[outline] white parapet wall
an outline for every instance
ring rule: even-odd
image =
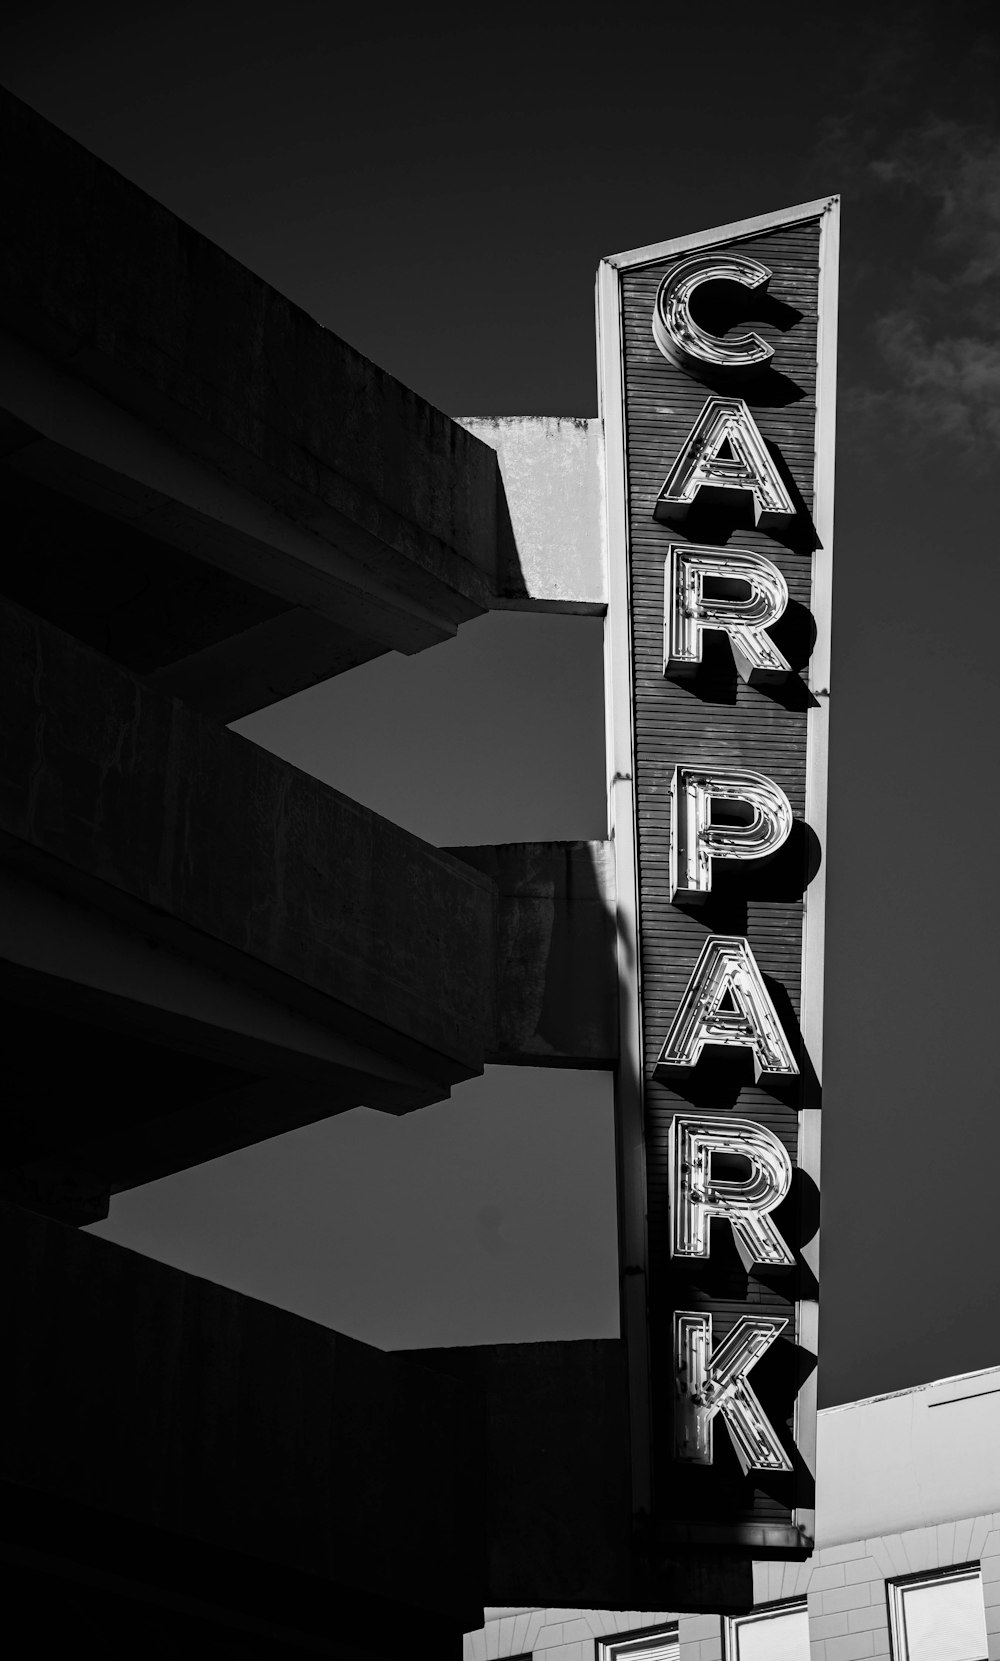
[[[903,1531],[1000,1510],[1000,1367],[939,1380],[925,1385],[823,1411],[819,1416],[817,1471],[817,1546],[836,1545],[862,1536]]]

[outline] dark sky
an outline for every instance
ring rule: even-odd
[[[630,6],[589,13],[572,6],[360,8],[354,24],[331,4],[33,4],[8,6],[0,31],[0,78],[9,88],[444,410],[461,413],[595,413],[593,277],[600,256],[840,191],[844,199],[830,839],[820,1402],[828,1404],[1000,1361],[995,1055],[1000,797],[993,731],[1000,708],[997,459],[1000,452],[1000,38],[992,6]],[[606,1078],[501,1071],[400,1123],[361,1111],[118,1200],[106,1233],[385,1345],[610,1333],[614,1318],[610,1095]],[[590,619],[491,616],[418,660],[384,659],[247,724],[258,739],[440,843],[604,834],[600,627]]]

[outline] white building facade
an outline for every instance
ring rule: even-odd
[[[488,1609],[484,1628],[465,1637],[465,1661],[657,1661],[1000,1661],[1000,1372],[1000,1366],[823,1411],[818,1416],[817,1548],[805,1562],[761,1562],[754,1565],[754,1609],[741,1616],[551,1608]]]

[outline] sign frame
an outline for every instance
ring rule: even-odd
[[[623,272],[811,221],[819,221],[818,333],[816,354],[815,441],[812,518],[819,546],[811,553],[811,609],[817,635],[803,678],[813,698],[806,722],[806,821],[825,853],[827,800],[839,234],[839,196],[828,197],[604,258],[598,270],[596,303],[600,408],[604,437],[604,496],[608,591],[605,649],[609,832],[614,844],[617,880],[620,1063],[615,1085],[622,1329],[628,1356],[632,1509],[636,1524],[653,1517],[652,1402],[648,1284],[647,1183],[644,1119],[645,1077],[639,889],[634,690],[624,353],[621,282]],[[825,860],[803,895],[800,1032],[816,1083],[812,1099],[804,1093],[799,1109],[797,1164],[819,1187],[825,931]],[[800,1554],[811,1546],[816,1528],[813,1504],[795,1507],[790,1528],[756,1523],[702,1530],[698,1543]],[[817,1380],[814,1366],[797,1389],[792,1436],[804,1463],[815,1474]],[[798,1343],[815,1355],[818,1343],[818,1298],[802,1297],[794,1306]],[[819,1282],[819,1231],[802,1249],[803,1261]]]

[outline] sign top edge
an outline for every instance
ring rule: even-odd
[[[742,239],[770,230],[821,217],[839,209],[840,198],[837,193],[803,204],[689,234],[602,258],[601,265],[621,269],[648,264],[672,255],[715,244]]]

